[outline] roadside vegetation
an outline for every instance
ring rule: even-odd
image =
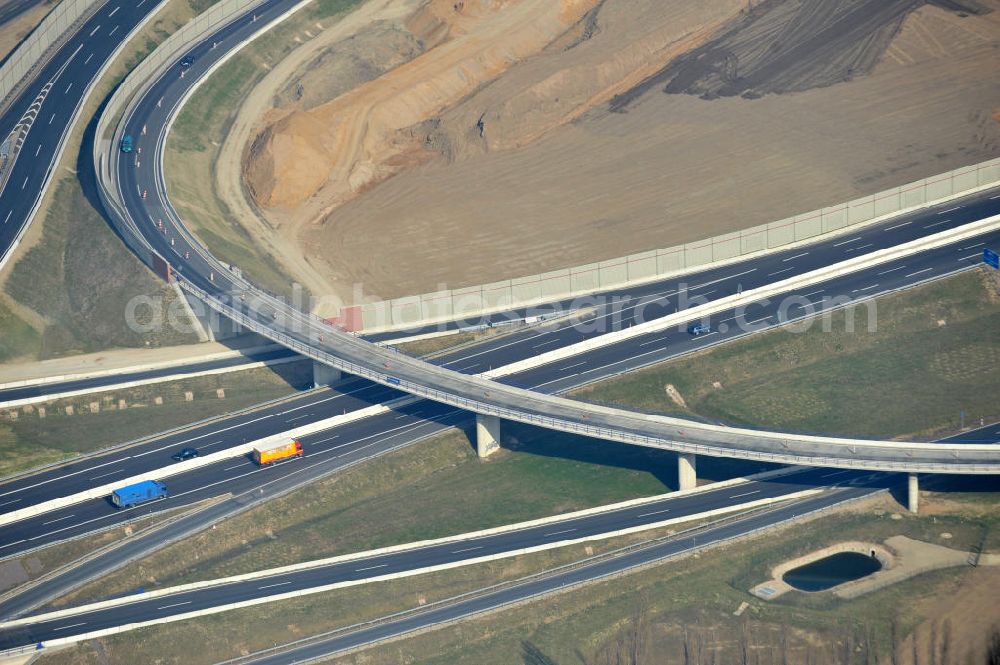
[[[443,537],[670,491],[676,482],[676,455],[651,449],[621,448],[599,441],[512,424],[505,431],[505,449],[486,462],[480,460],[464,432],[452,431],[370,461],[251,510],[207,532],[170,547],[75,594],[78,599],[110,594],[137,586],[160,587],[251,572],[257,570],[431,538]],[[770,467],[720,461],[706,462],[700,470],[707,479],[720,480]]]
[[[891,661],[908,665],[915,650],[923,662],[966,663],[968,655],[980,653],[1000,581],[1000,568],[952,569],[925,574],[850,601],[827,594],[791,593],[768,603],[750,595],[747,588],[768,578],[773,564],[847,539],[878,540],[897,534],[957,548],[971,547],[1000,526],[1000,495],[976,494],[971,506],[950,494],[924,498],[925,516],[900,515],[895,500],[884,497],[767,534],[534,602],[329,661],[338,665],[396,665],[404,661],[432,665],[601,665],[681,663],[803,663],[849,665]],[[411,578],[354,587],[139,630],[87,642],[72,649],[42,656],[41,665],[145,662],[154,656],[162,663],[210,663],[369,618],[411,608],[504,579],[511,579],[641,539],[665,535],[665,530],[594,543],[590,548],[582,545]],[[950,648],[936,640],[937,661],[930,659],[928,639],[949,633]],[[945,620],[972,606],[973,618],[965,625]],[[998,551],[1000,539],[989,536],[986,551]],[[139,570],[153,578],[157,569],[141,566]],[[194,549],[189,554],[196,562],[202,555]],[[948,660],[940,658],[942,649],[951,653]],[[106,586],[101,595],[114,593]],[[248,540],[247,549],[259,546]]]
[[[124,314],[127,301],[137,294],[162,296],[167,303],[175,296],[132,255],[110,229],[90,197],[83,193],[77,173],[90,155],[80,153],[85,131],[104,100],[130,69],[150,53],[159,43],[215,0],[172,0],[130,43],[95,88],[56,168],[56,175],[27,234],[0,277],[0,362],[48,358],[109,348],[195,342],[195,336],[165,331],[157,335],[137,335],[127,327]]]
[[[779,429],[871,437],[936,437],[1000,417],[1000,283],[993,274],[978,270],[877,299],[877,331],[867,331],[868,310],[863,304],[854,309],[854,332],[845,332],[846,311],[834,312],[829,333],[818,322],[806,333],[794,333],[781,329],[761,334],[582,389],[574,394],[581,399],[680,415],[697,415],[732,423]],[[682,406],[667,394],[666,387],[671,384],[686,404]]]
[[[0,477],[19,472],[160,432],[211,417],[250,407],[261,402],[289,395],[312,385],[311,365],[307,363],[287,363],[268,368],[251,369],[235,374],[216,374],[179,381],[139,386],[111,392],[97,393],[0,411]]]

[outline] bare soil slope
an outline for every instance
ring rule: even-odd
[[[421,55],[321,105],[319,98],[341,92],[335,84],[318,94],[307,83],[281,94],[278,108],[266,114],[244,159],[245,185],[264,214],[342,294],[360,282],[368,294],[388,297],[527,274],[692,240],[820,207],[1000,154],[1000,77],[1000,0],[935,4],[914,0],[767,0],[748,13],[742,0],[693,3],[676,0],[612,0],[564,3],[512,2],[429,3],[405,23],[423,47]],[[410,40],[400,38],[396,54],[417,51]]]

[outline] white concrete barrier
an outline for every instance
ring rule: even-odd
[[[569,546],[575,544],[617,537],[682,523],[707,519],[819,494],[824,489],[808,489],[777,497],[764,498],[693,514],[665,519],[652,523],[576,538],[572,538],[449,563],[423,567],[396,573],[373,576],[359,580],[339,582],[201,610],[136,624],[128,624],[128,630],[143,626],[170,622],[270,602],[353,586],[408,577]],[[252,580],[261,580],[295,571],[327,566],[349,561],[367,559],[395,552],[411,550],[438,544],[464,542],[498,533],[521,530],[543,523],[560,522],[579,518],[584,513],[593,514],[621,509],[622,503],[585,511],[502,527],[488,531],[474,532],[431,541],[425,541],[308,562],[246,574],[182,585],[1,622],[0,629],[7,629],[76,615],[185,592]],[[88,633],[70,639],[77,641],[98,636]],[[714,484],[690,492],[717,489]],[[660,500],[663,496],[640,500],[647,502]],[[52,646],[58,642],[46,642]]]
[[[498,378],[571,357],[632,338],[682,325],[724,310],[754,303],[764,298],[796,289],[802,289],[827,280],[855,272],[915,253],[947,245],[1000,228],[1000,214],[958,228],[847,260],[797,276],[771,283],[766,286],[725,297],[618,331],[604,334],[588,340],[556,349],[482,373],[485,378]]]

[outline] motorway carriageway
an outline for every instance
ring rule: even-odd
[[[166,479],[173,496],[168,500],[125,511],[116,510],[106,499],[91,499],[0,527],[0,556],[9,557],[44,545],[228,492],[236,494],[264,485],[302,465],[310,479],[400,445],[401,439],[416,433],[424,436],[467,421],[470,414],[431,401],[423,401],[301,438],[306,454],[305,460],[260,470],[245,457],[232,458]],[[282,403],[220,420],[135,446],[98,455],[0,485],[0,511],[19,509],[174,464],[168,457],[181,447],[192,446],[207,454],[405,395],[400,392],[356,378],[333,389],[317,391]],[[504,381],[550,393],[560,392],[635,368],[678,356],[745,334],[738,327],[721,332],[723,323],[736,314],[731,310],[711,316],[716,333],[693,337],[683,330],[668,330],[639,337],[506,377]],[[879,291],[864,288],[878,278],[882,289],[889,290],[963,267],[969,240],[952,247],[948,246],[851,275],[811,288],[818,303],[824,295],[869,295]],[[434,362],[460,364],[464,371],[481,371],[533,355],[539,344],[548,349],[578,341],[584,336],[570,320],[505,336],[439,358]],[[769,306],[751,310],[755,329],[775,325],[778,297]],[[989,235],[990,242],[1000,242],[1000,231]]]
[[[487,352],[471,349],[435,361],[463,372],[476,373],[597,335],[614,317],[623,328],[635,320],[636,311],[641,309],[646,321],[674,310],[681,281],[688,282],[687,293],[710,300],[790,276],[837,260],[909,240],[1000,211],[1000,195],[993,191],[900,217],[842,237],[764,257],[607,295],[628,295],[642,306],[626,305],[619,313],[603,311],[589,321],[594,329],[563,324],[527,330],[495,341],[496,349]],[[207,449],[211,452],[401,395],[395,391],[359,381],[346,396],[335,392],[308,395],[294,402],[133,448],[96,457],[0,485],[0,510],[15,510],[170,464],[168,455],[183,444]],[[118,513],[106,501],[88,501],[0,529],[0,556],[9,556],[35,547],[227,491],[240,492],[272,480],[283,469],[259,470],[237,465],[238,459],[170,479],[175,497],[162,504]],[[692,339],[680,330],[655,333],[598,350],[573,362],[563,361],[505,378],[505,382],[537,387],[549,393],[691,351],[740,334],[736,329]],[[810,297],[816,300],[843,292],[860,298],[975,264],[983,244],[996,244],[996,235],[929,252],[838,280]],[[392,440],[401,427],[417,428],[422,417],[442,420],[430,429],[437,431],[463,419],[447,407],[428,403],[354,424],[342,433],[315,435],[302,439],[308,455],[328,452],[347,457],[354,448],[374,449],[388,444],[376,440],[387,433]],[[766,311],[751,320],[756,327],[767,325]],[[208,51],[195,61],[194,69],[208,65]],[[167,76],[159,85],[177,84],[185,79]],[[156,110],[155,93],[146,97],[151,110]],[[152,169],[127,169],[127,173],[149,173]],[[714,316],[721,322],[732,313]]]
[[[0,648],[9,648],[135,622],[182,615],[197,610],[345,582],[369,579],[445,564],[470,561],[526,548],[582,539],[635,527],[647,528],[660,522],[764,499],[791,496],[803,490],[824,487],[820,493],[782,504],[778,507],[719,522],[656,543],[650,547],[549,577],[423,612],[419,615],[344,635],[322,643],[332,650],[363,644],[483,610],[660,559],[748,533],[818,510],[878,492],[900,482],[899,475],[846,470],[803,469],[783,475],[715,488],[707,487],[693,494],[668,496],[649,502],[479,537],[456,537],[446,542],[357,558],[316,567],[149,598],[138,595],[110,608],[76,613],[37,623],[0,628]],[[980,440],[998,432],[1000,423],[945,439],[945,441]],[[262,662],[272,663],[290,662],[288,653]],[[301,649],[317,649],[320,645],[313,643]]]
[[[123,40],[158,4],[158,0],[107,0],[56,52],[0,118],[0,142],[7,138],[19,122],[28,121],[32,123],[6,184],[0,194],[0,266],[28,223],[43,193],[43,186],[56,163],[58,147],[88,87]]]
[[[809,469],[776,478],[722,487],[675,497],[668,496],[655,502],[518,529],[513,531],[445,542],[391,553],[373,555],[250,580],[215,584],[209,588],[188,590],[146,599],[140,593],[113,607],[77,613],[18,627],[0,626],[0,649],[13,647],[187,612],[333,584],[367,579],[516,552],[529,547],[589,538],[634,527],[639,527],[760,500],[791,495],[817,486],[843,484],[858,488],[884,488],[895,474]]]

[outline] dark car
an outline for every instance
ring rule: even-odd
[[[172,459],[179,461],[183,461],[195,458],[199,456],[198,450],[191,448],[184,448],[172,456]]]
[[[711,329],[710,325],[705,323],[693,323],[688,328],[688,332],[690,335],[697,336],[704,334],[710,333]]]
[[[182,58],[179,65],[183,68],[188,68],[192,66],[194,61],[194,56],[188,55]]]

